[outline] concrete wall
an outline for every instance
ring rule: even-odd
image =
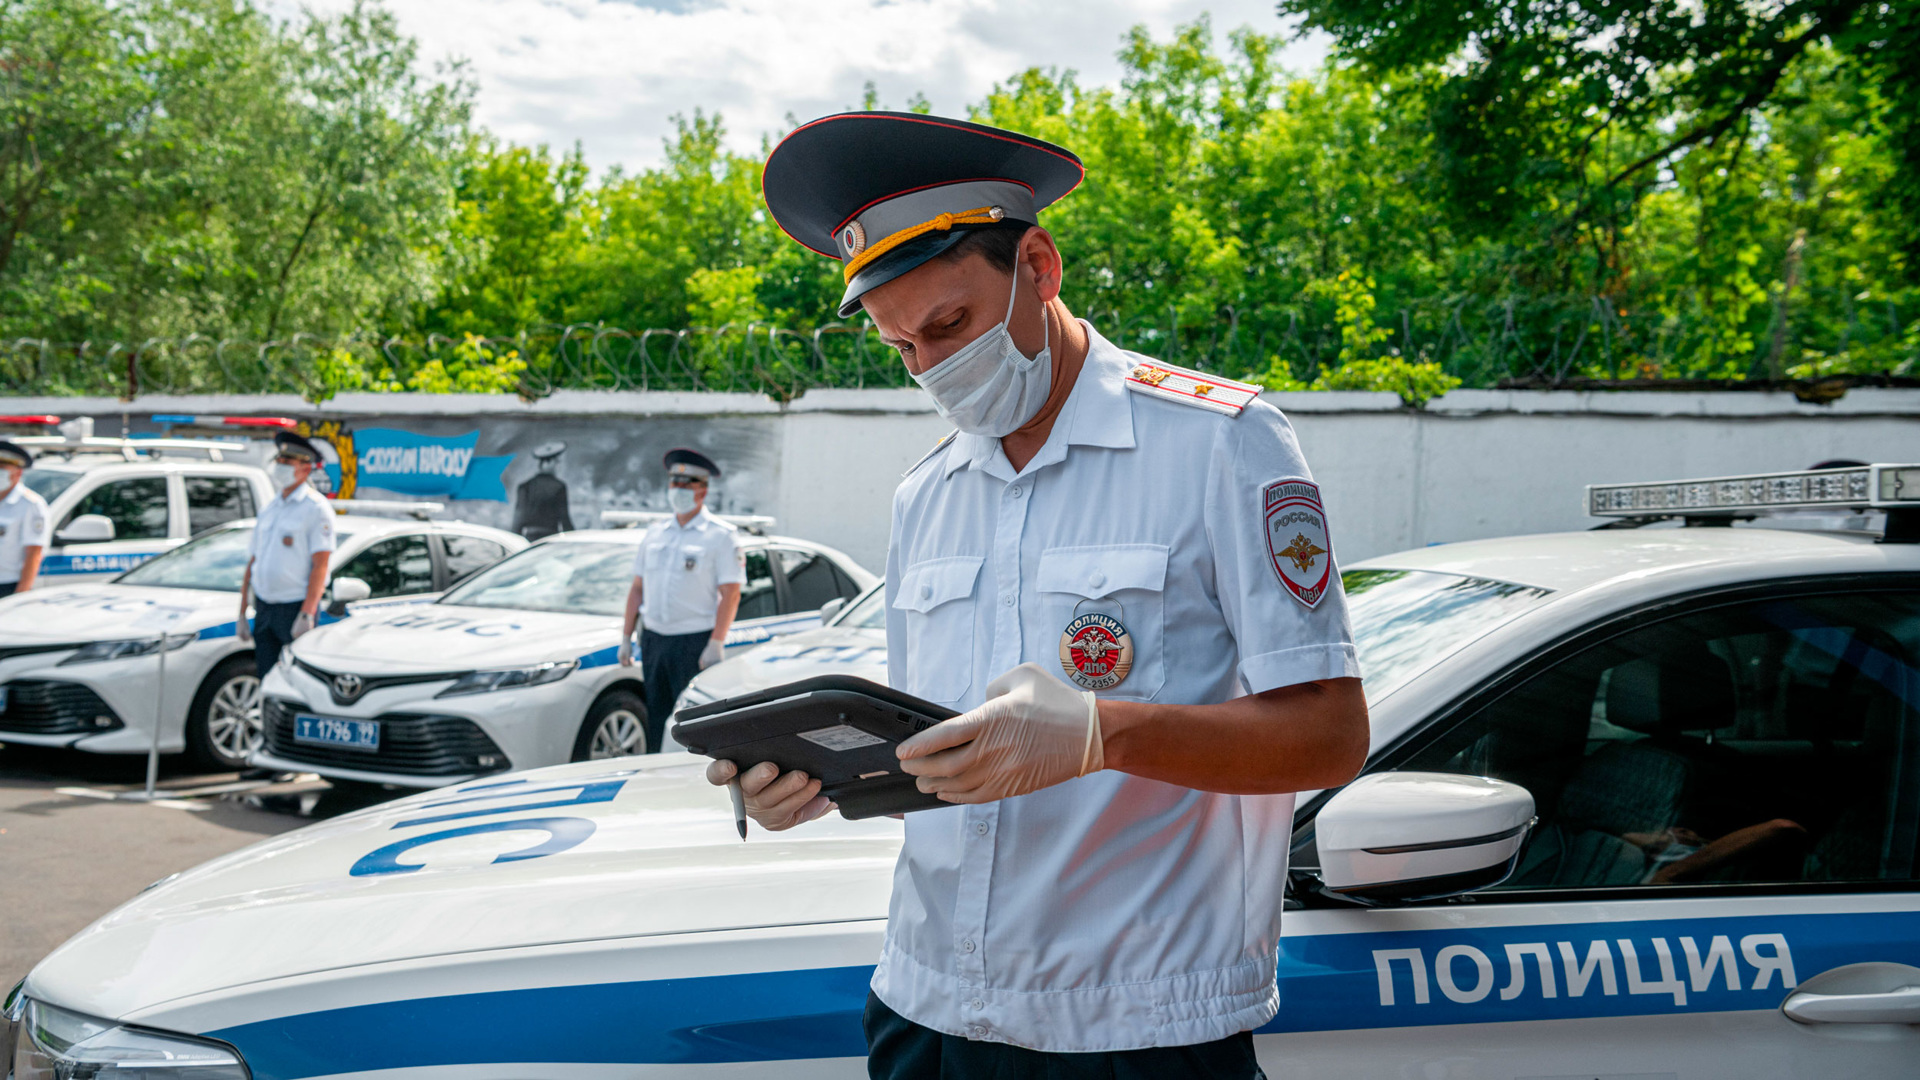
[[[1415,412],[1387,393],[1298,393],[1267,396],[1291,417],[1325,495],[1341,556],[1347,562],[1410,547],[1496,535],[1590,527],[1581,496],[1587,483],[1680,478],[1798,468],[1836,456],[1871,461],[1920,461],[1920,390],[1857,390],[1828,406],[1805,405],[1782,393],[1605,393],[1456,391]],[[488,395],[347,395],[316,408],[295,398],[144,398],[132,403],[83,399],[0,399],[0,414],[96,415],[99,433],[153,430],[147,418],[156,413],[281,415],[432,433],[481,430],[480,452],[516,454],[504,475],[509,491],[533,468],[528,449],[542,439],[568,440],[575,524],[588,528],[600,509],[664,506],[656,454],[666,444],[698,444],[735,471],[720,490],[727,509],[774,514],[782,531],[839,546],[876,571],[884,564],[890,495],[900,476],[948,430],[918,390],[818,391],[784,405],[754,395],[565,392],[532,404]],[[454,512],[475,520],[505,523],[506,504],[461,501]]]

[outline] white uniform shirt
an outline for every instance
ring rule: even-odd
[[[1206,704],[1298,683],[1359,674],[1337,575],[1311,609],[1283,588],[1268,543],[1263,491],[1277,479],[1311,479],[1289,424],[1277,409],[1257,400],[1236,417],[1128,391],[1123,382],[1136,360],[1090,330],[1088,360],[1045,445],[1017,475],[995,439],[963,435],[908,475],[895,496],[887,574],[889,681],[903,690],[961,710],[979,705],[990,680],[1026,660],[1060,673],[1061,633],[1079,613],[1117,617],[1136,646],[1132,670],[1102,698]],[[909,813],[874,991],[901,1015],[940,1032],[1057,1052],[1095,1052],[1196,1044],[1257,1027],[1277,1014],[1276,962],[1294,797],[1214,795],[1108,770],[998,803]]]
[[[719,603],[718,586],[745,582],[744,557],[739,545],[735,527],[713,516],[704,507],[682,527],[675,517],[650,525],[635,556],[633,575],[642,580],[642,619],[645,629],[661,635],[681,635],[713,631]]]
[[[49,543],[50,515],[47,503],[21,480],[0,501],[0,584],[18,583],[24,569],[25,548],[32,546],[44,547]]]
[[[325,496],[308,484],[297,485],[291,496],[277,495],[258,513],[250,547],[252,589],[256,600],[281,604],[305,600],[314,554],[335,550],[334,511]]]

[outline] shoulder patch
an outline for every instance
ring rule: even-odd
[[[936,457],[951,444],[959,432],[957,429],[948,433],[937,441],[931,450],[901,474],[903,479],[913,474],[929,461]]]
[[[1274,480],[1263,487],[1260,495],[1270,561],[1282,587],[1306,608],[1314,609],[1331,583],[1333,563],[1330,534],[1318,486],[1301,476]]]
[[[1262,390],[1257,386],[1155,361],[1141,360],[1134,364],[1124,382],[1129,390],[1211,410],[1231,416],[1238,415]]]

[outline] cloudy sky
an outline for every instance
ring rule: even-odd
[[[901,108],[913,93],[924,93],[938,113],[959,113],[999,80],[1032,65],[1073,68],[1090,84],[1118,81],[1115,53],[1128,27],[1143,23],[1162,38],[1174,27],[1210,11],[1217,36],[1242,25],[1273,33],[1283,29],[1270,0],[655,0],[387,0],[406,31],[420,39],[424,61],[465,57],[479,86],[478,115],[484,125],[507,140],[564,147],[580,139],[594,168],[655,164],[672,115],[701,108],[723,114],[735,150],[752,152],[763,134],[782,129],[789,114],[804,119],[859,104],[865,82],[875,82],[883,104]],[[1324,56],[1324,45],[1310,39],[1292,44],[1283,60],[1294,71],[1308,71]],[[348,0],[307,0],[306,6],[323,13],[342,9]],[[297,0],[269,0],[270,9],[289,15],[304,5]]]

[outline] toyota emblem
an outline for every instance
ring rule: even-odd
[[[335,695],[345,701],[350,701],[358,697],[364,688],[364,681],[360,676],[349,673],[336,675],[332,681],[332,688]]]

